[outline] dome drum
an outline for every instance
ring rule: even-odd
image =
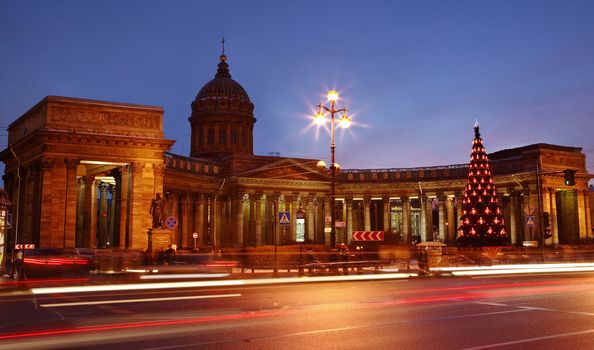
[[[192,102],[192,115],[198,116],[203,114],[222,113],[236,113],[238,112],[246,115],[251,116],[253,112],[254,106],[249,100],[242,99],[235,97],[229,97],[224,96],[220,97],[207,97],[198,99]]]

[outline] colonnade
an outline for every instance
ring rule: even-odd
[[[183,248],[193,248],[192,232],[199,233],[198,245],[213,245],[217,247],[231,247],[293,244],[295,239],[297,209],[305,210],[305,241],[309,243],[328,245],[330,241],[329,218],[332,212],[329,205],[329,198],[322,195],[293,193],[238,192],[232,195],[226,194],[215,199],[214,195],[183,192],[170,192],[167,212],[179,217],[179,225],[174,230],[174,240]],[[410,244],[416,241],[429,241],[438,240],[452,246],[456,244],[458,221],[462,214],[462,193],[415,196],[391,196],[375,197],[367,195],[361,196],[337,196],[335,210],[337,243],[351,243],[352,231],[385,231],[385,243]],[[553,188],[544,188],[541,194],[542,208],[538,207],[538,195],[536,191],[517,191],[512,189],[500,191],[498,197],[512,245],[521,245],[523,241],[538,240],[540,232],[540,212],[549,213],[552,237],[545,244],[558,244],[588,237],[587,227],[591,226],[590,207],[587,191],[558,191]],[[278,221],[278,212],[290,212],[290,225],[280,225]],[[580,237],[562,236],[563,229],[569,229],[576,225],[576,233]],[[575,210],[576,220],[559,223],[558,212],[569,218]],[[536,225],[532,228],[526,225],[527,215],[535,216]],[[533,213],[528,213],[528,208],[532,209]],[[559,202],[563,209],[558,209]]]

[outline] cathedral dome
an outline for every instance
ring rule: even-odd
[[[253,111],[254,107],[246,91],[239,83],[232,79],[229,71],[229,67],[226,61],[226,57],[224,54],[220,56],[220,61],[215,78],[211,80],[203,86],[192,103],[192,115],[196,117],[207,114],[209,115],[222,113],[227,114],[241,114],[253,117]]]
[[[192,129],[190,157],[198,157],[215,156],[233,154],[253,154],[253,127],[256,120],[253,114],[254,106],[244,88],[231,78],[226,56],[222,53],[215,77],[201,88],[191,105],[192,113],[189,119]]]

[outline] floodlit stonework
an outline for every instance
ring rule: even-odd
[[[329,245],[330,189],[330,178],[316,169],[317,159],[253,155],[254,107],[246,91],[230,75],[226,57],[221,56],[216,76],[201,89],[193,102],[189,122],[192,134],[190,156],[168,153],[174,141],[165,139],[162,130],[163,108],[52,96],[46,97],[9,126],[8,147],[0,153],[0,158],[6,165],[4,180],[10,201],[19,205],[11,210],[18,219],[18,241],[45,247],[74,247],[144,249],[148,247],[148,230],[152,227],[151,200],[160,192],[166,199],[166,217],[174,217],[177,225],[171,229],[171,242],[182,248],[193,248],[193,232],[198,233],[198,245],[215,247],[254,246],[295,243],[297,210],[305,211],[305,241]],[[467,177],[467,164],[405,169],[345,169],[337,177],[336,215],[338,243],[350,243],[352,231],[385,231],[385,242],[407,244],[416,240],[438,240],[455,245],[461,199]],[[535,144],[489,154],[507,231],[514,245],[538,239],[544,213],[549,213],[552,236],[546,244],[579,243],[592,239],[591,204],[584,154],[580,148],[543,144]],[[278,211],[289,211],[292,224],[287,227],[278,226]],[[564,185],[564,169],[576,170],[576,185]],[[536,226],[527,227],[527,215],[535,216]],[[14,228],[7,241],[14,241]]]

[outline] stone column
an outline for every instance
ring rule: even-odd
[[[42,185],[41,192],[42,190],[41,200],[43,204],[40,216],[40,227],[42,228],[40,231],[40,244],[43,246],[55,247],[56,245],[52,244],[51,231],[43,228],[50,228],[54,226],[52,219],[53,216],[51,210],[53,188],[53,172],[57,165],[56,159],[43,157],[42,162]],[[15,198],[12,202],[20,202],[19,198]],[[12,192],[16,195],[15,191]]]
[[[461,225],[460,220],[462,216],[462,208],[464,195],[462,194],[457,194],[456,197],[456,206],[457,216],[454,229],[456,239],[458,236],[458,229]]]
[[[77,180],[77,211],[76,234],[76,247],[83,247],[84,225],[84,218],[85,196],[85,181],[82,177]]]
[[[290,211],[290,221],[291,223],[290,228],[290,232],[288,232],[288,236],[287,239],[292,242],[294,242],[296,238],[296,217],[297,211],[299,207],[299,194],[297,193],[293,193],[293,194],[287,202],[291,204]]]
[[[315,207],[315,203],[316,197],[310,195],[307,199],[307,206],[306,210],[307,220],[306,218],[307,226],[307,237],[306,241],[309,243],[315,242],[315,212],[314,214]]]
[[[347,240],[350,245],[352,241],[353,223],[353,197],[348,195],[345,199],[346,207],[346,230]]]
[[[446,198],[443,194],[442,195],[438,196],[439,205],[438,203],[439,217],[439,235],[440,239],[445,241],[446,237],[446,228],[445,221],[446,223],[445,202]]]
[[[245,220],[246,216],[244,211],[243,219],[243,230],[240,235],[234,220],[237,214],[237,207],[231,196],[221,198],[221,219],[219,229],[221,240],[221,246],[230,246],[234,244],[239,244],[243,245],[246,236],[245,229]],[[241,209],[244,210],[243,198],[239,199],[242,204]],[[241,243],[238,242],[241,238]]]
[[[402,207],[402,233],[406,240],[407,245],[412,242],[411,221],[411,206],[410,199],[405,196],[401,197]]]
[[[172,229],[172,233],[171,242],[172,244],[176,244],[181,247],[181,243],[180,236],[181,228],[179,224],[180,212],[180,202],[182,193],[177,191],[170,192],[170,198],[166,202],[165,215],[164,219],[166,220],[168,216],[172,215],[178,217],[178,225]],[[162,225],[165,226],[165,221]]]
[[[509,210],[510,214],[509,218],[510,226],[509,224],[510,230],[510,234],[511,244],[515,246],[518,242],[517,231],[518,220],[517,219],[517,196],[515,192],[511,189],[509,200]]]
[[[99,212],[99,232],[98,247],[102,248],[106,247],[108,242],[107,223],[107,191],[109,187],[106,183],[100,181],[98,184],[98,187],[100,191]]]
[[[262,226],[262,198],[263,194],[262,193],[258,193],[256,194],[255,203],[255,207],[254,211],[255,219],[255,242],[256,246],[259,246],[263,245]]]
[[[233,200],[236,208],[235,213],[236,235],[236,240],[237,244],[243,246],[244,240],[244,198],[243,193],[239,192],[241,193],[236,194],[235,198]]]
[[[542,192],[542,211],[545,212],[549,212],[550,214],[550,193],[548,188],[543,187],[541,190]]]
[[[245,234],[244,245],[255,245],[255,229],[256,223],[255,225],[256,217],[256,194],[252,193],[249,196],[249,200],[248,204],[249,214],[247,221],[248,226]],[[246,221],[244,218],[244,222]]]
[[[331,224],[331,223],[326,221],[326,218],[330,217],[332,215],[332,211],[330,207],[330,202],[329,198],[324,198],[324,244],[329,245],[330,245],[331,241],[330,237],[331,233],[329,229],[328,231],[327,228],[330,228]]]
[[[82,242],[82,247],[97,248],[97,211],[96,207],[97,199],[97,191],[94,176],[88,176],[84,178],[85,184],[85,191],[84,198],[85,196],[84,211],[83,231]]]
[[[447,241],[450,245],[455,244],[456,240],[455,233],[454,210],[453,203],[453,197],[446,197],[446,202],[447,218],[446,225],[447,237]]]
[[[338,203],[342,203],[340,205],[342,217],[342,221],[345,223],[345,227],[336,229],[337,236],[338,238],[338,233],[341,233],[340,237],[341,237],[339,241],[337,238],[337,242],[343,243],[347,243],[351,240],[347,237],[346,228],[346,219],[347,215],[346,202],[347,201],[343,200]]]
[[[419,196],[420,204],[420,237],[421,241],[427,241],[428,239],[428,235],[427,214],[427,208],[426,203],[428,200],[427,196],[421,195]]]
[[[548,191],[549,191],[550,209],[551,210],[550,215],[551,232],[552,234],[553,244],[556,245],[559,243],[559,233],[557,224],[558,220],[557,216],[556,199],[556,190],[553,188],[549,188]]]
[[[365,231],[371,231],[371,227],[370,208],[371,200],[370,196],[364,196],[364,225]]]
[[[193,240],[191,236],[193,232],[190,232],[190,224],[192,219],[190,213],[190,194],[187,192],[181,192],[181,207],[180,214],[178,219],[180,224],[181,236],[181,248],[189,248],[193,245]]]
[[[289,201],[284,195],[280,195],[278,200],[278,204],[276,213],[277,229],[278,237],[277,244],[282,245],[286,244],[286,240],[288,233],[291,229],[286,226],[280,224],[278,216],[278,212],[288,211],[289,207]]]
[[[207,243],[207,231],[208,231],[205,227],[205,203],[204,196],[200,194],[195,194],[194,198],[195,202],[194,213],[194,230],[199,236],[197,241],[197,245],[202,245]]]
[[[213,219],[214,217],[213,228],[214,235],[213,241],[216,242],[216,249],[220,251],[223,247],[223,242],[222,221],[223,223],[222,211],[223,203],[225,202],[225,198],[217,198],[216,202],[213,199]]]
[[[130,165],[130,187],[128,205],[128,247],[134,249],[144,249],[148,247],[148,240],[147,227],[151,227],[152,223],[151,221],[150,208],[153,192],[149,195],[143,183],[145,164],[140,162],[132,162]],[[153,183],[151,178],[151,184]]]
[[[110,207],[108,211],[108,240],[110,247],[117,247],[115,239],[115,222],[116,196],[116,185],[108,185],[108,191],[111,195],[111,202]]]
[[[588,190],[584,190],[584,198],[586,209],[586,237],[591,238],[592,238],[592,209],[591,207],[592,203],[590,203],[590,194]]]
[[[586,213],[586,207],[585,203],[588,199],[586,191],[582,190],[576,190],[577,200],[578,221],[579,227],[579,237],[580,241],[585,239],[590,236],[587,230],[586,225],[587,218]],[[590,230],[592,228],[587,228]]]
[[[120,237],[119,242],[119,247],[128,249],[130,245],[129,239],[128,241],[129,233],[127,230],[128,226],[129,218],[128,210],[129,206],[128,200],[129,196],[129,168],[127,165],[118,168],[119,174],[118,194],[119,208],[119,219],[116,223],[116,225],[119,225],[119,233]]]
[[[390,233],[390,203],[389,196],[383,196],[382,200],[383,208],[383,229],[385,237]]]
[[[433,198],[431,198],[427,197],[427,201],[425,204],[425,209],[426,211],[425,216],[427,235],[425,240],[428,241],[433,241]]]
[[[75,248],[76,216],[76,173],[79,161],[74,159],[65,159],[66,172],[65,195],[65,206],[63,210],[64,223],[63,230],[63,248]]]
[[[540,217],[539,226],[542,225],[542,229],[541,230],[543,235],[545,234],[546,226],[546,224],[544,220],[544,212],[549,213],[549,221],[550,219],[551,215],[550,197],[550,193],[549,189],[545,187],[541,187],[542,207],[543,216],[541,219]],[[541,242],[538,244],[542,244],[542,239],[541,237]],[[545,244],[550,244],[546,242],[546,240],[545,239]]]

